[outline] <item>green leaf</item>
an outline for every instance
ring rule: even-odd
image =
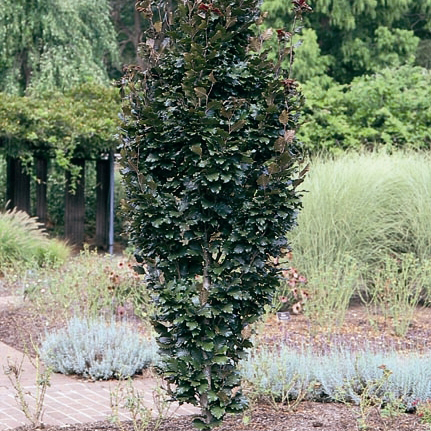
[[[198,98],[203,99],[205,99],[207,95],[207,90],[203,87],[195,87],[194,90]]]
[[[201,341],[197,344],[204,350],[208,352],[212,351],[214,348],[214,343],[209,341]]]
[[[200,156],[202,156],[202,149],[201,145],[197,144],[190,146],[191,151],[199,155]]]
[[[193,321],[186,321],[186,326],[191,330],[193,330],[199,327],[199,324],[197,322]]]
[[[211,182],[215,181],[219,179],[220,175],[218,172],[212,172],[214,173],[209,173],[204,176]]]
[[[219,364],[225,364],[229,362],[229,358],[228,357],[223,355],[218,355],[220,356],[214,356],[213,361],[214,363]]]
[[[222,418],[224,415],[226,411],[224,407],[216,406],[214,406],[210,408],[211,413],[218,419]]]

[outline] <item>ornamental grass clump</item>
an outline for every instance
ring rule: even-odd
[[[95,380],[120,379],[126,378],[134,375],[158,361],[157,348],[153,340],[144,339],[140,334],[134,331],[124,322],[107,321],[101,318],[97,319],[82,319],[75,317],[69,321],[67,327],[47,334],[41,345],[40,354],[43,362],[55,372],[66,374],[74,374]]]
[[[54,266],[63,263],[70,256],[71,250],[65,243],[55,239],[50,239],[42,227],[35,217],[30,217],[26,212],[13,209],[0,213],[0,268],[4,269],[8,267]]]
[[[303,208],[298,217],[298,227],[288,235],[294,251],[294,265],[311,280],[309,274],[318,273],[321,267],[335,267],[349,255],[357,264],[366,282],[372,282],[376,273],[384,264],[388,256],[400,256],[411,254],[422,264],[431,258],[431,235],[429,227],[429,221],[431,217],[431,167],[429,154],[395,151],[389,154],[382,151],[371,153],[347,153],[334,158],[317,157],[312,162],[311,169],[304,182],[304,187],[307,191],[302,200]]]

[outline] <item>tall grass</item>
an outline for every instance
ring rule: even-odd
[[[35,218],[29,216],[26,212],[14,210],[9,210],[0,214],[0,267],[2,270],[9,267],[51,266],[62,263],[70,256],[70,248],[64,243],[58,240],[50,239]]]
[[[403,237],[405,244],[406,252],[413,252],[420,260],[430,259],[431,255],[431,231],[430,227],[431,205],[431,171],[430,158],[429,154],[411,154],[404,157],[404,161],[403,165],[404,171],[400,172],[408,189],[407,193],[399,196],[399,212],[403,220]]]
[[[422,262],[431,258],[431,162],[429,154],[396,152],[392,154],[381,153],[345,154],[333,160],[323,159],[314,160],[308,177],[304,183],[303,209],[298,218],[298,227],[289,235],[294,252],[294,264],[311,280],[313,276],[321,272],[321,268],[335,268],[342,264],[346,256],[352,259],[358,266],[368,282],[372,282],[375,272],[384,265],[388,256],[395,257],[410,253]]]

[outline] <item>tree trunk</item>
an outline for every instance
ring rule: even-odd
[[[41,223],[46,225],[47,219],[47,175],[48,163],[47,159],[41,157],[37,157],[36,162],[36,215]]]
[[[65,206],[65,237],[70,243],[79,247],[83,245],[84,239],[85,206],[85,160],[81,159],[74,159],[72,163],[81,168],[80,176],[77,180],[75,191],[71,187],[71,177],[70,173],[66,173],[66,183]]]
[[[19,210],[25,211],[29,214],[31,213],[30,194],[30,175],[24,171],[20,158],[7,157],[7,188],[6,192],[7,208],[11,209],[16,207]]]
[[[110,160],[103,160],[101,159],[96,161],[96,192],[97,196],[96,207],[96,247],[102,250],[108,250],[109,242],[109,228],[110,214],[109,210],[110,190]]]

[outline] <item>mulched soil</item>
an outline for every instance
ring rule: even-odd
[[[325,351],[334,345],[344,344],[356,348],[364,345],[373,346],[377,349],[392,348],[402,351],[415,350],[425,351],[431,349],[431,309],[419,308],[406,336],[402,338],[396,336],[391,328],[391,323],[382,319],[375,319],[375,325],[370,325],[367,311],[362,306],[353,306],[347,313],[345,324],[340,328],[325,331],[325,328],[313,328],[304,315],[293,316],[286,322],[278,321],[275,316],[257,328],[264,343],[285,344],[293,346],[308,346]],[[223,424],[217,429],[221,431],[304,431],[319,430],[332,431],[359,430],[358,423],[359,413],[357,407],[333,403],[302,402],[294,409],[284,406],[276,406],[263,402],[254,402],[247,414],[227,417]],[[17,307],[0,308],[0,341],[22,351],[38,341],[45,330],[61,326],[62,322],[57,321],[54,316],[46,316],[32,309],[27,303]],[[379,411],[371,409],[367,422],[368,430],[377,431],[424,431],[430,429],[428,425],[420,423],[418,416],[412,413],[399,414],[394,417],[382,417]],[[67,425],[60,427],[45,426],[45,431],[137,431],[131,422],[124,422],[120,428],[108,422],[98,422],[76,425]],[[153,424],[142,424],[140,430],[156,431],[189,431],[194,430],[191,417],[181,417],[168,419],[157,426]],[[31,431],[33,427],[19,427],[13,431]],[[8,294],[0,289],[0,296]]]

